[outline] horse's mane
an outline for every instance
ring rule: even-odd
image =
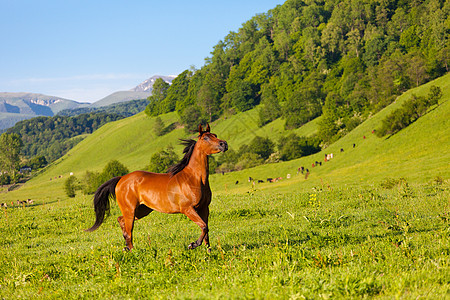
[[[181,140],[181,144],[185,146],[184,151],[183,149],[184,156],[180,162],[168,168],[167,173],[170,173],[171,177],[175,175],[184,169],[188,164],[193,152],[196,142],[195,140],[189,139],[179,139]]]

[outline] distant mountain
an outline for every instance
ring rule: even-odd
[[[38,116],[52,116],[64,109],[73,109],[88,106],[88,103],[81,103],[59,97],[33,93],[18,93],[0,92],[0,131],[1,131],[12,126],[17,122],[21,120],[28,119]]]
[[[161,78],[165,81],[170,84],[176,76],[171,75],[167,76],[155,75],[144,81],[137,86],[127,91],[118,91],[93,103],[82,103],[58,97],[34,93],[18,93],[0,92],[0,133],[6,129],[13,126],[19,121],[32,118],[38,116],[53,116],[63,110],[85,108],[96,108],[108,106],[113,104],[148,98],[151,94],[153,85],[157,78]]]
[[[126,91],[120,91],[113,93],[89,105],[89,107],[94,108],[102,107],[107,106],[118,103],[131,101],[132,100],[144,99],[148,98],[151,94],[151,92],[146,92]]]
[[[171,84],[173,79],[177,77],[176,75],[163,76],[159,75],[155,75],[146,80],[131,90],[131,91],[142,92],[151,92],[152,90],[153,85],[157,78],[161,78],[166,82],[170,84]]]
[[[95,108],[107,106],[113,104],[134,100],[145,99],[151,96],[152,89],[153,85],[157,78],[161,78],[168,83],[171,84],[172,80],[177,77],[172,75],[168,76],[155,75],[146,80],[137,86],[127,91],[119,91],[105,97],[91,104],[89,107]]]
[[[31,114],[51,116],[63,109],[70,109],[82,107],[88,105],[88,103],[82,103],[58,97],[34,93],[16,93],[0,92],[0,112],[5,112],[27,114]]]

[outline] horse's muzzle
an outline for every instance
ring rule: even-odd
[[[228,145],[226,141],[220,141],[219,144],[219,150],[223,152],[224,152],[228,150]]]

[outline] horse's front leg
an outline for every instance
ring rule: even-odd
[[[194,249],[199,246],[200,246],[203,241],[207,235],[208,233],[208,227],[206,222],[201,218],[197,212],[193,207],[190,207],[184,211],[183,212],[187,217],[195,223],[201,228],[202,232],[198,240],[189,244],[188,249]],[[209,241],[208,244],[209,246]]]

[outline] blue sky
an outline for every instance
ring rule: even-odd
[[[153,75],[176,75],[194,65],[197,69],[204,65],[204,59],[209,56],[214,46],[231,31],[237,31],[243,23],[258,13],[264,13],[285,1],[273,0],[177,1],[111,0],[107,1],[99,0],[0,0],[0,92],[31,92],[57,96],[82,102],[94,102],[118,90],[127,90],[132,88]]]

